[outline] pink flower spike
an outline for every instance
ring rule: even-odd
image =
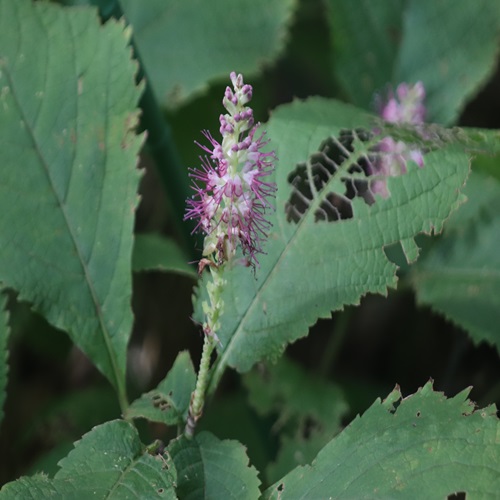
[[[275,195],[276,185],[263,179],[274,172],[275,153],[261,151],[270,142],[264,139],[264,134],[255,140],[255,133],[259,124],[254,124],[252,108],[244,106],[252,99],[252,86],[243,83],[243,75],[232,72],[230,77],[234,89],[227,87],[224,96],[223,103],[228,113],[220,115],[220,132],[223,140],[219,142],[207,131],[203,131],[203,135],[208,139],[209,145],[196,144],[208,155],[201,157],[201,169],[191,169],[189,174],[193,181],[193,189],[195,193],[192,198],[187,200],[187,208],[184,219],[193,219],[197,221],[195,230],[205,232],[204,257],[217,251],[217,261],[219,265],[233,258],[239,245],[249,265],[258,266],[257,254],[263,253],[262,247],[272,224],[266,219],[266,211],[274,208],[269,200]]]
[[[412,86],[406,83],[399,84],[395,91],[390,91],[386,102],[380,109],[379,114],[385,121],[393,123],[406,123],[418,125],[424,123],[426,110],[424,105],[425,89],[422,82],[418,82]],[[380,154],[375,162],[371,166],[370,174],[385,177],[401,175],[407,172],[407,161],[414,161],[421,169],[424,165],[424,157],[423,152],[417,149],[413,149],[402,141],[396,141],[391,137],[384,137],[379,143],[377,149]],[[378,194],[385,198],[389,196],[385,179],[381,179],[371,182],[371,189],[374,194]]]
[[[425,90],[422,82],[418,82],[411,86],[406,83],[399,84],[395,92],[390,91],[388,101],[382,108],[380,113],[382,118],[387,121],[393,123],[406,123],[419,124],[424,123],[426,110],[423,103],[425,98]]]

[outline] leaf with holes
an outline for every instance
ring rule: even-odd
[[[196,382],[196,376],[190,356],[188,352],[181,352],[177,357],[171,369],[163,381],[153,390],[143,395],[129,406],[125,412],[126,418],[143,418],[168,425],[181,425],[186,421],[191,395],[194,390]]]
[[[450,399],[432,389],[432,383],[428,383],[415,394],[404,399],[398,387],[382,402],[378,400],[360,417],[356,418],[345,430],[324,447],[310,465],[298,467],[264,492],[264,499],[353,498],[443,498],[461,491],[478,498],[494,498],[500,489],[500,448],[497,443],[500,427],[494,404],[482,410],[476,410],[473,403],[467,399],[470,388]]]
[[[68,456],[59,462],[60,469],[52,480],[43,474],[21,478],[4,486],[0,492],[0,499],[22,498],[71,498],[120,499],[157,498],[176,499],[175,490],[177,475],[174,463],[168,453],[152,455],[141,443],[137,430],[128,422],[115,420],[94,428],[75,444]]]
[[[168,448],[176,467],[178,480],[176,491],[179,498],[189,498],[249,500],[253,500],[260,497],[259,487],[260,483],[256,469],[248,464],[248,459],[244,446],[235,440],[220,440],[208,432],[201,432],[190,440],[182,436],[170,443]]]
[[[3,157],[0,173],[1,202],[0,219],[0,281],[6,286],[14,289],[53,325],[68,332],[70,336],[123,395],[127,344],[132,328],[131,295],[131,259],[133,240],[132,232],[139,176],[135,167],[141,139],[132,132],[137,120],[136,106],[140,93],[134,82],[136,66],[132,61],[127,32],[122,23],[112,21],[101,27],[95,8],[68,9],[46,2],[0,0],[0,147]]]
[[[408,144],[409,152],[420,146],[426,152],[424,169],[396,157],[396,164],[407,174],[388,178],[367,174],[383,156],[376,148],[380,137],[374,137],[372,118],[364,112],[338,102],[317,98],[280,107],[273,115],[266,130],[279,159],[275,177],[278,188],[275,213],[271,219],[274,227],[265,248],[267,255],[262,257],[255,278],[249,270],[237,265],[226,274],[227,284],[223,297],[225,302],[222,328],[218,333],[221,344],[212,386],[228,365],[245,372],[256,362],[264,358],[275,358],[281,354],[287,344],[307,334],[309,327],[319,318],[329,317],[332,310],[342,309],[345,304],[358,304],[361,297],[368,293],[387,294],[388,288],[397,286],[396,266],[386,258],[384,250],[387,246],[400,242],[409,262],[417,258],[418,250],[413,238],[420,232],[431,233],[440,231],[446,218],[464,200],[461,191],[469,171],[469,160],[461,145],[441,143],[442,148],[435,148],[438,141],[426,136],[418,144],[418,133],[413,137],[414,145]],[[391,195],[384,199],[377,194],[376,183],[382,183]]]

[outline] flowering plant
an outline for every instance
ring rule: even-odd
[[[243,75],[232,72],[230,76],[234,90],[227,88],[222,102],[228,113],[220,116],[220,132],[223,138],[220,145],[207,130],[203,133],[213,147],[200,146],[211,158],[201,157],[203,170],[191,169],[191,176],[195,181],[196,198],[188,199],[188,209],[184,219],[198,219],[195,229],[201,229],[205,234],[203,253],[204,258],[200,261],[199,274],[207,265],[212,275],[212,281],[207,284],[208,302],[203,302],[203,310],[206,319],[203,324],[204,346],[196,388],[192,396],[185,436],[192,437],[196,422],[201,416],[205,392],[207,387],[210,358],[216,342],[220,342],[217,335],[224,306],[222,295],[225,282],[224,273],[226,266],[235,256],[237,249],[241,248],[249,264],[258,265],[256,254],[263,252],[262,244],[271,225],[265,217],[265,210],[271,208],[269,200],[276,190],[275,183],[263,181],[263,177],[271,175],[275,158],[274,152],[263,152],[262,148],[269,143],[261,137],[254,139],[258,125],[254,125],[253,110],[245,106],[252,99],[252,86],[243,83]]]
[[[218,255],[211,262],[221,264],[232,260],[239,244],[250,264],[258,264],[256,254],[262,253],[262,242],[266,237],[270,225],[265,216],[265,210],[271,208],[268,198],[273,195],[276,188],[274,183],[267,182],[262,179],[271,173],[275,156],[274,152],[262,152],[268,142],[263,140],[264,133],[258,139],[254,138],[258,125],[254,125],[253,110],[245,106],[252,99],[252,86],[243,84],[243,77],[233,72],[230,76],[234,91],[230,87],[226,88],[223,103],[228,113],[220,116],[220,132],[223,138],[221,144],[215,140],[208,131],[203,132],[212,147],[200,146],[211,158],[201,158],[203,170],[191,169],[191,177],[202,184],[195,183],[196,198],[188,200],[189,207],[185,219],[197,219],[196,229],[200,229],[206,234],[203,251],[204,256]]]
[[[386,121],[390,123],[413,124],[418,125],[424,123],[425,113],[425,90],[422,82],[418,82],[411,86],[406,83],[402,83],[397,86],[395,93],[391,91],[386,103],[379,105],[379,114]],[[424,157],[422,151],[418,149],[413,149],[404,142],[395,140],[390,135],[380,140],[378,147],[380,154],[372,165],[371,174],[386,177],[400,175],[407,172],[407,161],[411,160],[420,167],[424,167]],[[389,196],[385,180],[372,182],[372,191],[384,197]]]
[[[362,2],[270,0],[160,0],[0,0],[0,500],[31,498],[125,499],[140,498],[218,499],[498,497],[500,472],[498,353],[499,348],[500,123],[496,112],[500,3],[457,1]],[[213,131],[223,95],[220,133]]]

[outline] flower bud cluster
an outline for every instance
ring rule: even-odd
[[[425,107],[423,103],[425,98],[425,89],[422,82],[417,82],[415,85],[411,86],[406,83],[399,84],[395,92],[390,92],[386,103],[380,111],[381,117],[386,121],[392,123],[404,123],[419,124],[424,123],[426,111]]]
[[[425,90],[422,82],[417,82],[414,86],[403,82],[397,87],[395,92],[390,92],[386,103],[381,107],[379,114],[386,121],[392,123],[424,124],[426,110],[424,104]],[[410,159],[420,167],[424,166],[423,153],[418,149],[413,149],[403,142],[395,140],[391,137],[385,137],[379,142],[377,150],[381,153],[374,165],[372,174],[386,177],[404,174],[407,170],[407,163]],[[372,182],[371,187],[373,193],[377,193],[384,197],[389,197],[386,180]]]
[[[274,167],[275,153],[262,151],[269,141],[264,140],[264,134],[256,137],[258,124],[254,124],[253,110],[246,106],[252,98],[252,86],[244,84],[242,75],[233,72],[230,76],[233,88],[227,87],[224,94],[223,103],[227,113],[220,115],[220,132],[222,139],[221,144],[207,131],[202,132],[208,141],[209,146],[198,144],[208,155],[200,157],[202,169],[190,169],[190,175],[194,180],[195,195],[187,201],[188,207],[184,218],[197,220],[196,230],[201,230],[206,234],[203,255],[208,256],[216,252],[218,264],[229,261],[234,255],[239,244],[250,265],[258,264],[256,254],[262,253],[262,244],[266,237],[270,228],[270,223],[265,217],[266,210],[272,208],[269,198],[274,196],[276,189],[275,184],[264,179],[272,173]]]

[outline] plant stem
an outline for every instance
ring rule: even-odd
[[[208,375],[210,368],[210,363],[211,355],[215,346],[215,338],[205,335],[203,348],[195,390],[192,395],[188,418],[185,429],[185,436],[190,439],[193,437],[195,427],[197,421],[202,415],[205,398],[205,395],[209,379]]]
[[[125,380],[123,379],[122,381],[118,382],[118,389],[117,387],[118,397],[119,403],[122,415],[124,415],[126,411],[129,406],[129,404],[127,396],[125,384]]]
[[[341,346],[345,337],[352,314],[352,309],[347,308],[338,316],[334,326],[334,332],[330,337],[323,354],[319,367],[319,373],[324,376],[327,376],[338,355]]]
[[[223,375],[225,371],[226,366],[221,364],[221,358],[219,358],[215,361],[213,369],[210,375],[210,380],[209,378],[208,385],[207,394],[212,395],[216,390]]]

